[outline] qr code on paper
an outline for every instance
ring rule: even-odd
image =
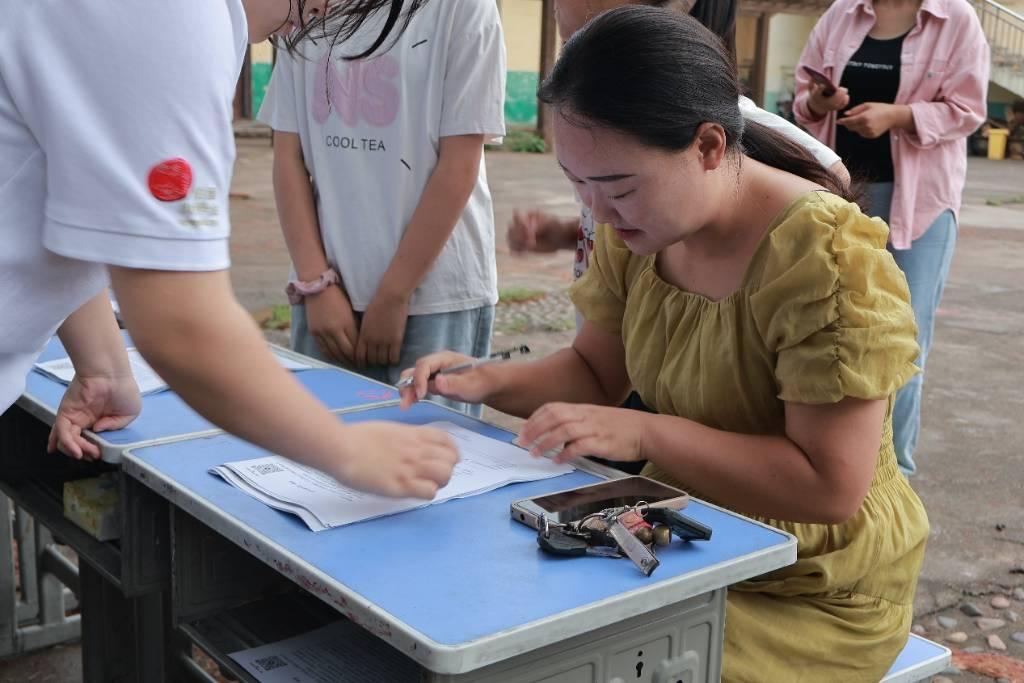
[[[287,666],[288,662],[281,657],[276,655],[266,657],[254,660],[253,665],[261,671],[272,671]]]
[[[285,470],[278,465],[273,463],[263,464],[254,466],[256,474],[263,475],[267,475],[283,471]]]

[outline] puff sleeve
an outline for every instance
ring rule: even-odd
[[[639,258],[633,255],[622,241],[615,236],[607,225],[598,225],[595,234],[595,244],[588,269],[583,275],[569,290],[570,297],[580,314],[588,321],[605,331],[617,334],[621,332],[628,289],[638,270]]]
[[[775,354],[775,372],[780,400],[811,404],[836,403],[845,397],[884,399],[896,391],[918,371],[913,362],[918,355],[917,332],[905,277],[885,247],[888,231],[883,221],[865,216],[856,205],[832,196],[807,204],[786,218],[770,235],[769,251],[758,288],[751,301],[755,323],[769,351]]]

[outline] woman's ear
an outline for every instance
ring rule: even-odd
[[[700,125],[695,136],[695,142],[700,161],[705,171],[713,171],[718,169],[726,155],[728,140],[723,127],[719,124],[707,122]]]

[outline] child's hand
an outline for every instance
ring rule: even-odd
[[[569,219],[561,219],[538,210],[523,212],[516,210],[507,230],[507,241],[510,249],[516,253],[526,252],[549,253],[562,249],[570,249],[576,246],[577,223]]]
[[[363,368],[369,365],[397,365],[400,360],[401,348],[408,316],[408,296],[393,295],[383,290],[378,290],[363,316],[355,354],[355,363],[358,368]]]
[[[331,286],[317,294],[306,297],[305,304],[308,330],[322,353],[329,359],[350,365],[354,365],[356,344],[358,337],[358,326],[350,303],[344,292],[339,287]]]
[[[561,449],[553,460],[562,463],[588,455],[624,462],[643,460],[643,414],[627,409],[581,404],[549,403],[534,412],[522,428],[516,441],[518,445],[529,448],[532,455],[539,456],[556,449]]]
[[[391,497],[412,497],[431,500],[440,488],[447,484],[459,456],[451,437],[441,430],[380,422],[368,422],[346,426],[344,432],[344,458],[330,474],[346,485],[359,490]]]
[[[439,395],[455,401],[477,404],[485,401],[492,391],[492,382],[487,366],[445,375],[439,375],[432,380],[428,379],[431,374],[442,369],[473,362],[473,357],[448,351],[427,355],[418,360],[414,368],[404,370],[401,378],[414,377],[413,385],[401,388],[401,409],[407,409],[430,393]]]
[[[99,447],[83,438],[82,430],[91,429],[97,432],[120,429],[132,422],[141,410],[141,400],[135,379],[130,375],[119,377],[85,377],[75,376],[62,399],[49,437],[47,450],[52,453],[58,450],[75,459],[97,460],[102,456]]]

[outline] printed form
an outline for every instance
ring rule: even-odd
[[[152,368],[143,358],[135,347],[128,347],[126,350],[132,373],[138,385],[141,396],[160,392],[168,389],[168,385]],[[34,364],[36,369],[54,379],[64,384],[70,384],[76,372],[69,356],[48,361]],[[290,371],[311,370],[311,366],[292,358],[275,352],[274,355],[283,368]]]
[[[260,501],[274,508],[297,515],[314,532],[406,511],[449,500],[484,493],[512,483],[545,479],[574,471],[571,465],[555,463],[545,458],[533,458],[522,448],[472,431],[448,422],[436,422],[426,425],[448,432],[455,442],[461,456],[449,484],[440,490],[432,501],[387,498],[354,490],[342,485],[326,474],[278,456],[271,456],[227,463],[210,471]]]

